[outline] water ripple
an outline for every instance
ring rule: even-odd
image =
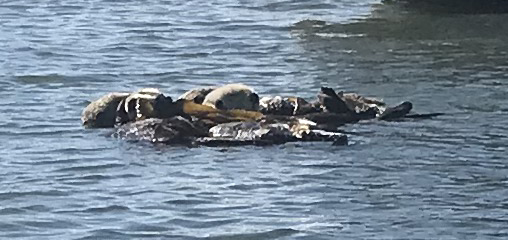
[[[507,72],[506,15],[457,15],[405,14],[371,0],[250,2],[246,1],[79,1],[4,1],[0,7],[0,30],[9,34],[0,34],[0,137],[3,147],[0,156],[0,238],[117,239],[338,239],[459,239],[472,238],[505,239],[508,208],[508,165],[505,160],[508,136]],[[412,100],[416,112],[447,112],[436,119],[393,122],[368,121],[345,127],[350,134],[351,146],[331,148],[329,144],[290,144],[269,147],[191,148],[129,143],[110,138],[108,130],[85,130],[80,125],[81,110],[91,101],[110,91],[131,91],[144,87],[157,87],[174,98],[195,86],[224,84],[241,81],[252,86],[262,95],[295,95],[314,100],[320,87],[325,86],[382,98],[390,105]]]

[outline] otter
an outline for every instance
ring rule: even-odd
[[[209,131],[211,137],[197,139],[198,143],[209,145],[219,144],[223,143],[244,144],[264,145],[269,144],[283,144],[288,142],[305,141],[322,141],[333,142],[333,145],[347,145],[347,136],[337,132],[330,132],[314,128],[317,124],[305,119],[295,118],[290,121],[279,122],[275,121],[241,122],[235,122],[222,124],[212,127]]]
[[[118,127],[112,135],[113,137],[133,141],[146,141],[154,143],[179,144],[186,144],[192,142],[195,138],[208,136],[208,129],[205,127],[201,127],[192,122],[190,119],[180,116],[176,116],[168,118],[151,118],[127,123]]]
[[[283,144],[288,142],[303,141],[322,141],[333,142],[333,145],[347,145],[347,136],[340,133],[311,129],[315,124],[309,121],[302,119],[298,119],[290,122],[242,121],[223,123],[210,127],[200,119],[192,117],[188,118],[179,116],[163,119],[156,118],[146,119],[134,122],[130,122],[120,126],[116,129],[112,136],[118,138],[133,141],[142,141],[156,143],[193,145],[216,146],[257,145]]]
[[[292,116],[304,115],[304,114],[320,112],[320,109],[318,105],[309,103],[305,99],[298,97],[286,97],[276,96],[274,97],[264,97],[260,99],[260,111],[264,114]]]
[[[240,109],[251,111],[258,111],[259,107],[259,97],[255,91],[251,88],[243,84],[228,84],[217,88],[208,93],[201,104],[205,105],[210,106],[214,108],[223,110]]]
[[[406,101],[399,105],[392,107],[386,107],[385,103],[376,99],[363,97],[356,94],[352,94],[336,93],[332,88],[322,87],[321,91],[318,95],[318,100],[322,109],[326,112],[338,114],[344,114],[349,116],[354,119],[361,120],[371,119],[386,120],[402,119],[408,116],[416,118],[420,117],[423,118],[429,116],[429,117],[436,116],[436,114],[420,114],[408,115],[412,108],[412,103]]]
[[[154,110],[154,106],[156,99],[160,101],[167,98],[157,89],[153,88],[143,88],[138,91],[131,94],[126,98],[120,102],[117,108],[117,116],[115,124],[123,124],[127,122],[135,121],[144,119],[149,118],[156,117],[156,114]],[[170,98],[167,100],[172,101],[172,99]]]
[[[336,93],[332,88],[322,87],[316,102],[311,103],[297,97],[285,98],[279,97],[259,99],[254,91],[241,83],[234,86],[228,85],[211,90],[201,104],[193,97],[182,97],[174,102],[171,97],[166,96],[156,89],[144,89],[131,93],[111,93],[90,104],[83,112],[83,125],[88,126],[117,126],[113,136],[124,139],[157,143],[185,144],[215,146],[280,144],[297,141],[329,141],[336,145],[347,145],[347,136],[338,132],[337,128],[344,124],[357,122],[364,119],[395,120],[406,118],[426,118],[440,115],[440,113],[424,114],[409,114],[413,105],[408,101],[394,107],[387,107],[382,101],[353,94]]]
[[[132,93],[115,92],[110,93],[92,102],[83,110],[81,119],[83,125],[87,128],[111,128],[119,124],[123,124],[130,121],[134,121],[157,116],[157,115],[152,106],[157,98],[160,105],[163,99],[172,102],[171,98],[167,99],[158,89],[152,88],[144,88]]]
[[[444,113],[436,112],[438,113],[425,113],[421,114],[417,113],[411,113],[413,106],[412,102],[405,101],[398,105],[391,107],[387,107],[385,103],[378,99],[359,96],[358,94],[352,93],[345,94],[341,92],[337,94],[330,88],[322,87],[319,96],[319,101],[323,110],[333,113],[345,113],[352,117],[356,116],[359,120],[370,119],[374,119],[388,121],[407,119],[426,119],[444,115]]]
[[[373,109],[376,113],[378,115],[385,111],[386,109],[386,103],[385,103],[381,100],[374,98],[367,97],[361,96],[356,93],[347,93],[339,92],[337,95],[345,102],[348,108],[356,112],[356,113],[360,113],[369,111],[369,109]]]
[[[117,115],[117,111],[118,105],[128,97],[130,93],[117,92],[113,92],[106,95],[92,102],[83,110],[81,118],[83,125],[87,128],[106,128],[113,127],[115,123]]]
[[[273,97],[265,97],[260,100],[260,111],[265,114],[270,115],[299,116],[315,122],[324,128],[329,129],[333,129],[345,124],[357,122],[364,119],[371,119],[375,118],[378,111],[375,104],[383,105],[383,103],[373,99],[367,98],[354,94],[350,94],[336,93],[332,88],[322,87],[317,96],[317,101],[311,103],[299,97],[295,97],[283,98],[279,96]]]
[[[178,99],[183,99],[192,101],[199,104],[202,104],[205,98],[209,93],[218,88],[217,86],[209,86],[211,87],[206,87],[194,89],[192,89],[188,91],[181,95]]]
[[[128,121],[119,126],[113,134],[114,137],[130,140],[147,141],[155,143],[169,143],[206,145],[211,146],[215,145],[276,144],[295,141],[332,141],[336,145],[348,144],[344,134],[333,132],[328,132],[318,128],[316,123],[302,118],[278,116],[269,116],[258,112],[239,109],[223,110],[196,103],[192,100],[180,99],[174,102],[160,93],[155,99],[148,97],[138,97],[132,98],[137,100],[136,105],[140,101],[144,104],[149,104],[145,108],[151,111],[142,114],[150,118],[136,118],[132,121]],[[119,107],[131,108],[127,97],[123,106],[121,103]],[[135,112],[139,114],[139,106]]]

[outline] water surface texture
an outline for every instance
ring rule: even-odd
[[[33,1],[3,1],[0,5],[0,126],[0,238],[13,239],[419,239],[508,239],[508,166],[506,160],[508,136],[508,15],[431,14],[407,12],[369,0],[312,1],[308,0],[276,1],[98,1]],[[267,147],[193,148],[130,143],[108,137],[109,130],[85,130],[80,125],[80,113],[88,102],[112,91],[131,91],[143,87],[157,87],[174,97],[193,87],[234,82],[250,84],[261,94],[297,95],[312,99],[322,85],[382,98],[390,104],[411,100],[417,112],[446,112],[450,114],[430,120],[394,122],[365,122],[344,128],[352,133],[350,146],[333,147],[325,143],[301,143]]]

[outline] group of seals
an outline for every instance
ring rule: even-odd
[[[193,89],[185,93],[175,101],[170,97],[165,95],[157,89],[146,88],[130,93],[110,93],[89,104],[82,112],[82,123],[87,128],[115,128],[114,136],[123,139],[158,143],[208,145],[208,146],[253,144],[255,145],[278,144],[295,141],[329,141],[336,145],[347,145],[347,136],[336,131],[338,126],[348,123],[352,123],[367,119],[389,120],[407,117],[432,117],[440,114],[409,115],[413,105],[407,101],[390,109],[382,101],[353,94],[337,93],[332,88],[322,87],[315,102],[310,102],[300,97],[264,97],[260,99],[258,95],[252,88],[242,84],[229,84],[222,86],[216,86]]]

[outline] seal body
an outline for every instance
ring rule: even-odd
[[[406,101],[396,106],[388,108],[379,115],[378,118],[380,120],[391,120],[403,118],[412,110],[412,103]]]
[[[352,113],[353,111],[349,108],[344,100],[338,96],[336,92],[331,88],[325,87],[321,87],[321,89],[319,93],[318,94],[318,101],[322,110],[325,112],[336,113],[340,114],[347,113]]]
[[[288,142],[303,141],[322,141],[333,142],[334,145],[347,145],[347,136],[340,133],[312,129],[316,124],[310,121],[303,119],[293,119],[281,122],[275,121],[242,121],[217,124],[211,127],[201,119],[193,117],[188,117],[176,116],[163,119],[157,118],[144,119],[118,126],[113,134],[114,137],[130,141],[141,141],[155,143],[195,145],[216,146],[259,145],[283,144]]]
[[[154,107],[155,101],[158,97],[163,95],[158,89],[152,88],[144,88],[132,93],[122,101],[121,101],[117,107],[117,113],[116,124],[122,124],[133,121],[146,119],[147,118],[155,117]]]
[[[412,108],[412,103],[406,101],[394,107],[387,107],[385,103],[380,100],[361,96],[355,93],[341,93],[343,92],[336,93],[330,88],[322,87],[318,97],[323,109],[326,111],[333,113],[338,113],[350,115],[358,120],[370,119],[389,120],[401,119],[408,115]],[[417,117],[421,117],[432,116],[430,115],[424,115],[416,116]]]
[[[123,101],[131,94],[128,93],[114,92],[106,95],[92,102],[83,110],[81,118],[83,125],[87,128],[104,128],[113,127],[115,123],[117,115],[117,109],[119,104]]]
[[[348,108],[359,114],[365,112],[374,110],[378,115],[385,111],[386,107],[385,103],[378,99],[361,96],[355,93],[345,93],[340,92],[338,95],[346,104]]]
[[[228,143],[239,142],[257,144],[282,144],[287,142],[304,141],[325,141],[334,142],[335,145],[343,145],[347,144],[347,136],[343,134],[334,132],[328,132],[324,130],[320,130],[312,129],[317,125],[313,122],[305,119],[296,118],[289,121],[279,122],[268,121],[254,122],[236,122],[220,124],[210,128],[209,133],[210,137],[203,139],[199,139],[199,143],[203,143],[205,139],[209,143],[217,142],[219,143],[223,142]]]
[[[83,124],[87,127],[112,127],[116,126],[113,136],[123,139],[156,143],[203,145],[212,146],[257,145],[282,144],[288,142],[326,141],[338,145],[347,145],[347,136],[336,129],[341,125],[367,119],[396,120],[403,118],[426,118],[441,115],[440,113],[408,115],[413,106],[409,101],[393,107],[386,107],[384,102],[376,99],[364,97],[357,94],[337,92],[330,88],[322,87],[318,95],[318,102],[310,103],[301,98],[295,97],[286,98],[278,97],[259,99],[258,95],[250,88],[242,84],[231,84],[216,88],[192,91],[175,101],[161,93],[158,89],[147,88],[131,93],[110,93],[89,104],[82,113]],[[201,104],[199,99],[201,95],[206,95]]]
[[[192,142],[196,137],[204,137],[208,135],[208,129],[195,124],[190,120],[180,116],[162,119],[158,118],[153,118],[127,123],[118,127],[113,134],[113,137],[133,141],[145,141],[155,143],[164,143],[183,144]]]
[[[209,86],[211,87],[206,87],[193,89],[188,91],[181,95],[178,99],[183,99],[192,101],[199,104],[202,104],[206,96],[211,92],[217,88],[219,87],[215,86]]]
[[[214,108],[223,110],[240,109],[251,111],[258,111],[259,107],[259,96],[255,93],[253,89],[243,84],[229,84],[217,88],[208,93],[202,103],[204,105],[210,106]]]
[[[316,112],[320,112],[320,108],[315,106],[316,105],[311,104],[304,99],[299,97],[288,97],[284,98],[280,96],[273,97],[264,97],[260,99],[260,106],[259,111],[264,114],[276,115],[293,116],[301,115]]]
[[[132,93],[124,93],[116,92],[110,93],[92,102],[83,110],[81,118],[83,125],[87,128],[111,128],[116,125],[120,125],[128,122],[140,120],[153,117],[162,117],[173,116],[172,111],[172,99],[169,97],[165,97],[158,89],[150,88],[144,88]]]

